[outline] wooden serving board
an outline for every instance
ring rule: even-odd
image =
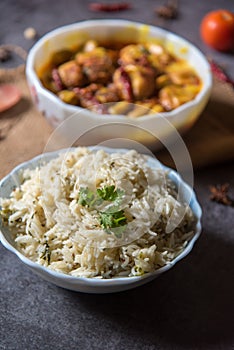
[[[48,124],[44,117],[35,108],[31,100],[24,73],[22,69],[14,70],[0,70],[0,83],[14,83],[22,92],[22,100],[14,107],[7,111],[0,113],[0,179],[14,168],[18,164],[31,158],[43,152],[46,144],[53,130]],[[183,137],[190,153],[194,168],[202,167],[227,161],[234,160],[234,92],[232,88],[226,84],[215,81],[212,93],[211,98],[206,108],[196,123]],[[171,165],[171,161],[166,151],[159,151],[155,155],[166,164]]]

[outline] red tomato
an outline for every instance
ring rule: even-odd
[[[221,9],[219,10],[213,11],[207,14],[203,19],[200,26],[200,33],[203,40],[206,44],[217,50],[222,51],[229,51],[234,49],[234,13],[226,10]]]

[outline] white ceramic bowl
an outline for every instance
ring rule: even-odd
[[[154,279],[166,271],[170,269],[180,260],[189,254],[193,247],[201,232],[201,219],[202,211],[194,193],[191,187],[186,184],[176,172],[160,164],[165,169],[169,170],[169,176],[178,188],[180,186],[181,193],[184,200],[188,200],[190,197],[190,206],[196,218],[196,222],[195,233],[193,237],[181,254],[180,254],[172,261],[167,265],[159,269],[152,273],[148,273],[142,276],[132,277],[126,277],[107,279],[102,279],[75,277],[54,271],[40,265],[27,258],[17,250],[11,232],[0,221],[0,239],[3,245],[9,250],[18,256],[20,260],[36,273],[46,280],[53,283],[58,286],[75,291],[90,293],[107,293],[123,291],[142,285]],[[20,185],[20,175],[23,169],[30,168],[34,168],[41,164],[41,161],[48,161],[56,157],[59,153],[57,150],[56,152],[46,153],[18,166],[0,182],[0,197],[4,198],[9,197],[14,187]],[[158,167],[159,161],[152,157],[150,157],[148,162],[149,166]],[[125,152],[128,150],[122,149],[114,149],[103,147],[101,148],[110,153],[117,152]],[[100,147],[92,147],[92,149],[100,149]]]
[[[132,139],[152,148],[157,144],[157,139],[164,140],[169,140],[173,135],[175,128],[182,132],[190,128],[201,113],[205,106],[209,98],[212,84],[212,77],[209,65],[204,55],[194,46],[189,42],[181,37],[157,27],[135,22],[124,20],[95,20],[85,21],[61,27],[47,34],[38,41],[29,52],[26,67],[26,73],[29,87],[34,101],[39,109],[53,126],[56,127],[73,115],[76,114],[73,121],[62,128],[62,133],[69,137],[77,128],[78,138],[90,130],[97,127],[98,138],[94,140],[93,135],[89,144],[96,144],[101,141],[112,138],[121,137]],[[202,81],[202,89],[194,100],[184,104],[170,112],[148,115],[137,118],[130,118],[120,115],[100,115],[82,108],[64,103],[58,97],[48,90],[43,87],[37,75],[38,70],[47,63],[52,53],[58,50],[66,48],[70,48],[83,43],[89,39],[103,40],[118,39],[124,38],[130,42],[133,41],[146,41],[153,38],[157,38],[167,49],[171,50],[179,57],[187,60],[195,69]],[[100,128],[100,125],[112,124],[116,127],[104,128]],[[135,128],[128,128],[118,127],[119,124],[124,125],[129,124]]]

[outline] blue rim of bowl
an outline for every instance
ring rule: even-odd
[[[192,250],[195,243],[198,239],[202,230],[201,222],[202,210],[197,200],[197,198],[192,188],[182,180],[181,176],[175,171],[159,162],[156,158],[148,157],[152,162],[157,162],[162,168],[168,172],[168,176],[172,175],[191,195],[190,205],[193,202],[196,207],[196,223],[195,234],[181,253],[173,260],[166,265],[152,272],[146,273],[140,276],[122,277],[115,277],[108,279],[103,279],[99,277],[94,277],[90,278],[84,277],[76,277],[60,272],[58,272],[43,266],[31,260],[25,256],[19,251],[7,240],[2,231],[2,223],[0,220],[0,240],[4,247],[13,253],[26,265],[36,271],[42,271],[46,274],[56,278],[57,279],[62,279],[71,283],[80,284],[84,284],[88,286],[94,285],[99,286],[108,285],[131,284],[149,277],[155,277],[170,269],[178,262],[187,256]],[[5,183],[11,178],[17,177],[21,170],[29,167],[29,165],[34,165],[30,168],[35,168],[41,161],[45,162],[57,157],[60,154],[72,150],[72,147],[39,155],[30,160],[22,163],[17,166],[7,175],[0,181],[0,190],[3,188]],[[93,151],[102,149],[109,153],[125,153],[130,149],[116,149],[107,147],[95,146],[86,147]]]

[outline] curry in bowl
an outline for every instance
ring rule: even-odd
[[[172,111],[181,105],[194,99],[202,87],[202,82],[195,70],[187,61],[178,57],[167,49],[160,43],[153,41],[148,41],[144,43],[122,43],[118,42],[102,43],[95,40],[87,40],[82,46],[73,50],[67,49],[54,52],[47,63],[37,72],[44,87],[58,96],[63,102],[88,109],[100,114],[121,114],[130,117],[138,117],[148,114]]]

